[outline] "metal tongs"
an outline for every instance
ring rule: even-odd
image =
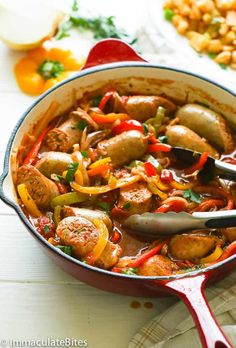
[[[212,229],[217,228],[232,227],[236,226],[236,210],[232,210],[230,211],[198,212],[191,214],[184,212],[177,213],[173,212],[161,213],[145,213],[141,215],[136,214],[131,216],[124,221],[123,225],[128,228],[136,234],[143,235],[149,237],[153,237],[161,235],[171,235],[181,232],[199,229]],[[236,180],[236,165],[225,163],[208,156],[207,162],[201,172],[201,175],[211,174],[232,180]],[[186,162],[193,163],[201,154],[186,149],[174,147],[172,151],[177,157]]]

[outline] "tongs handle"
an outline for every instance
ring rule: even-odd
[[[219,176],[225,178],[223,177],[231,179],[236,179],[236,165],[224,162],[219,160],[215,160],[215,166],[217,170],[216,171]]]
[[[197,212],[192,214],[193,217],[198,219],[204,221],[205,227],[208,228],[217,228],[232,227],[236,227],[236,210],[232,210],[228,211],[224,211],[206,212]]]

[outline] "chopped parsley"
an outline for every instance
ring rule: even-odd
[[[137,270],[137,268],[133,268],[129,267],[130,268],[127,268],[123,270],[122,271],[123,274],[130,275],[137,275],[138,268]]]
[[[97,201],[97,206],[101,208],[108,214],[109,214],[111,209],[111,205],[107,202],[103,201],[99,201],[98,203]]]
[[[59,246],[55,246],[66,254],[71,256],[72,254],[72,248],[71,246],[57,245]]]
[[[219,63],[219,65],[222,69],[226,70],[228,67],[228,65],[223,63]]]
[[[172,19],[174,15],[175,14],[173,10],[169,8],[164,8],[164,18],[169,21],[172,21]]]
[[[132,205],[128,202],[127,202],[123,205],[123,209],[128,210],[131,206]]]
[[[64,70],[64,66],[60,62],[51,60],[44,60],[42,64],[40,65],[38,69],[38,73],[45,79],[47,80],[49,79],[58,77]]]
[[[48,225],[44,225],[43,228],[45,233],[47,234],[48,233],[50,229]]]
[[[158,135],[158,140],[162,143],[167,143],[168,139],[169,138],[165,135],[160,135],[159,137]]]
[[[83,131],[87,126],[87,122],[83,120],[79,120],[76,125],[76,129],[81,130],[79,131]]]
[[[92,99],[91,104],[93,107],[98,107],[102,98],[102,96],[96,96]]]
[[[70,30],[74,28],[80,32],[91,31],[95,40],[98,40],[106,38],[114,38],[121,39],[127,42],[132,45],[137,42],[137,38],[132,38],[122,29],[117,27],[113,16],[109,16],[107,17],[103,16],[89,17],[81,16],[79,13],[79,9],[78,2],[74,1],[69,19],[64,22],[60,25],[59,29],[55,37],[58,40],[62,39],[62,38],[70,36]]]
[[[208,54],[209,58],[214,59],[215,59],[216,55],[215,53],[211,52],[209,53]]]
[[[183,197],[190,200],[191,201],[196,203],[200,203],[202,202],[201,198],[199,194],[190,189],[186,190],[185,190],[183,194]]]
[[[71,163],[69,164],[66,176],[66,178],[65,178],[67,182],[70,182],[74,180],[74,176],[79,164],[76,162]]]
[[[88,151],[84,151],[86,150],[82,151],[81,152],[82,156],[86,158],[89,158]]]

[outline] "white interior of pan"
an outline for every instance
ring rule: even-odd
[[[11,147],[11,151],[18,147],[25,132],[27,132],[31,125],[41,118],[43,114],[54,100],[60,103],[57,113],[59,114],[68,109],[72,105],[75,91],[78,99],[82,98],[83,94],[107,86],[114,88],[118,87],[125,92],[153,95],[163,94],[172,98],[186,101],[187,102],[198,102],[206,104],[214,110],[222,113],[228,120],[231,126],[236,129],[236,98],[232,93],[199,77],[193,76],[187,73],[177,71],[165,68],[156,67],[141,63],[121,63],[117,64],[111,64],[96,68],[88,69],[77,77],[62,84],[47,93],[43,98],[39,99],[29,111],[17,131]],[[10,170],[4,182],[4,192],[9,199],[15,200],[14,189]]]

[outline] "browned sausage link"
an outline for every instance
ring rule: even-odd
[[[85,218],[92,222],[95,219],[99,219],[103,221],[107,227],[110,232],[112,229],[112,222],[108,215],[104,212],[103,211],[87,209],[83,208],[79,208],[67,206],[66,206],[62,209],[62,213],[64,217],[73,216],[80,216]]]
[[[76,257],[80,258],[84,257],[91,252],[97,243],[99,238],[99,233],[97,229],[92,222],[80,216],[71,216],[73,217],[68,217],[64,219],[58,224],[56,232],[64,244],[72,247],[73,253]]]
[[[102,155],[108,156],[111,158],[113,166],[117,167],[122,165],[127,164],[133,160],[141,158],[145,153],[147,149],[147,145],[148,143],[146,138],[138,131],[128,131],[111,138],[103,141],[99,143],[97,148],[99,153]]]
[[[216,238],[208,235],[204,235],[204,231],[201,233],[200,230],[198,234],[183,234],[174,236],[171,240],[169,244],[168,251],[173,258],[179,260],[185,260],[194,261],[202,258],[206,256],[213,250],[216,245]]]
[[[17,184],[25,184],[28,191],[31,196],[37,205],[39,207],[45,209],[49,209],[51,200],[55,197],[59,195],[59,192],[56,184],[52,181],[47,178],[42,174],[38,170],[38,169],[33,166],[29,165],[25,165],[18,168],[17,179]]]
[[[211,156],[215,158],[219,158],[219,154],[216,150],[197,134],[188,128],[184,126],[180,125],[175,125],[173,126],[168,126],[167,128],[166,135],[168,139],[168,143],[173,146],[181,147],[189,149],[194,151],[201,152],[206,152]]]
[[[77,128],[78,121],[78,117],[77,116],[72,114],[69,118],[68,120],[67,120],[58,127],[51,130],[47,135],[45,142],[46,146],[49,150],[56,151],[67,152],[71,150],[73,145],[79,142],[81,138],[82,131]]]
[[[67,170],[70,163],[74,162],[73,161],[70,155],[66,153],[50,151],[51,152],[46,152],[42,154],[40,159],[35,166],[41,173],[49,178],[50,178],[52,173],[53,174],[62,175],[63,171]]]
[[[132,96],[128,97],[124,103],[121,98],[117,93],[113,97],[113,112],[125,112],[130,116],[135,119],[143,122],[150,118],[155,117],[158,107],[161,106],[165,108],[167,113],[173,112],[176,108],[175,104],[169,100],[163,97],[157,96],[144,96],[146,95]]]
[[[155,255],[143,263],[139,268],[138,274],[140,275],[147,276],[167,276],[172,274],[178,270],[178,266],[172,261],[168,258],[164,256],[160,255]]]
[[[102,254],[98,260],[96,261],[95,265],[100,268],[106,269],[110,269],[112,267],[118,262],[120,257],[122,253],[122,251],[121,247],[117,244],[111,243],[113,242],[108,241],[106,246]]]
[[[130,185],[127,187],[120,189],[120,194],[119,198],[118,207],[122,209],[126,209],[127,213],[127,214],[131,215],[136,214],[141,214],[150,211],[151,208],[152,194],[148,189],[146,184],[142,183],[137,183]]]

